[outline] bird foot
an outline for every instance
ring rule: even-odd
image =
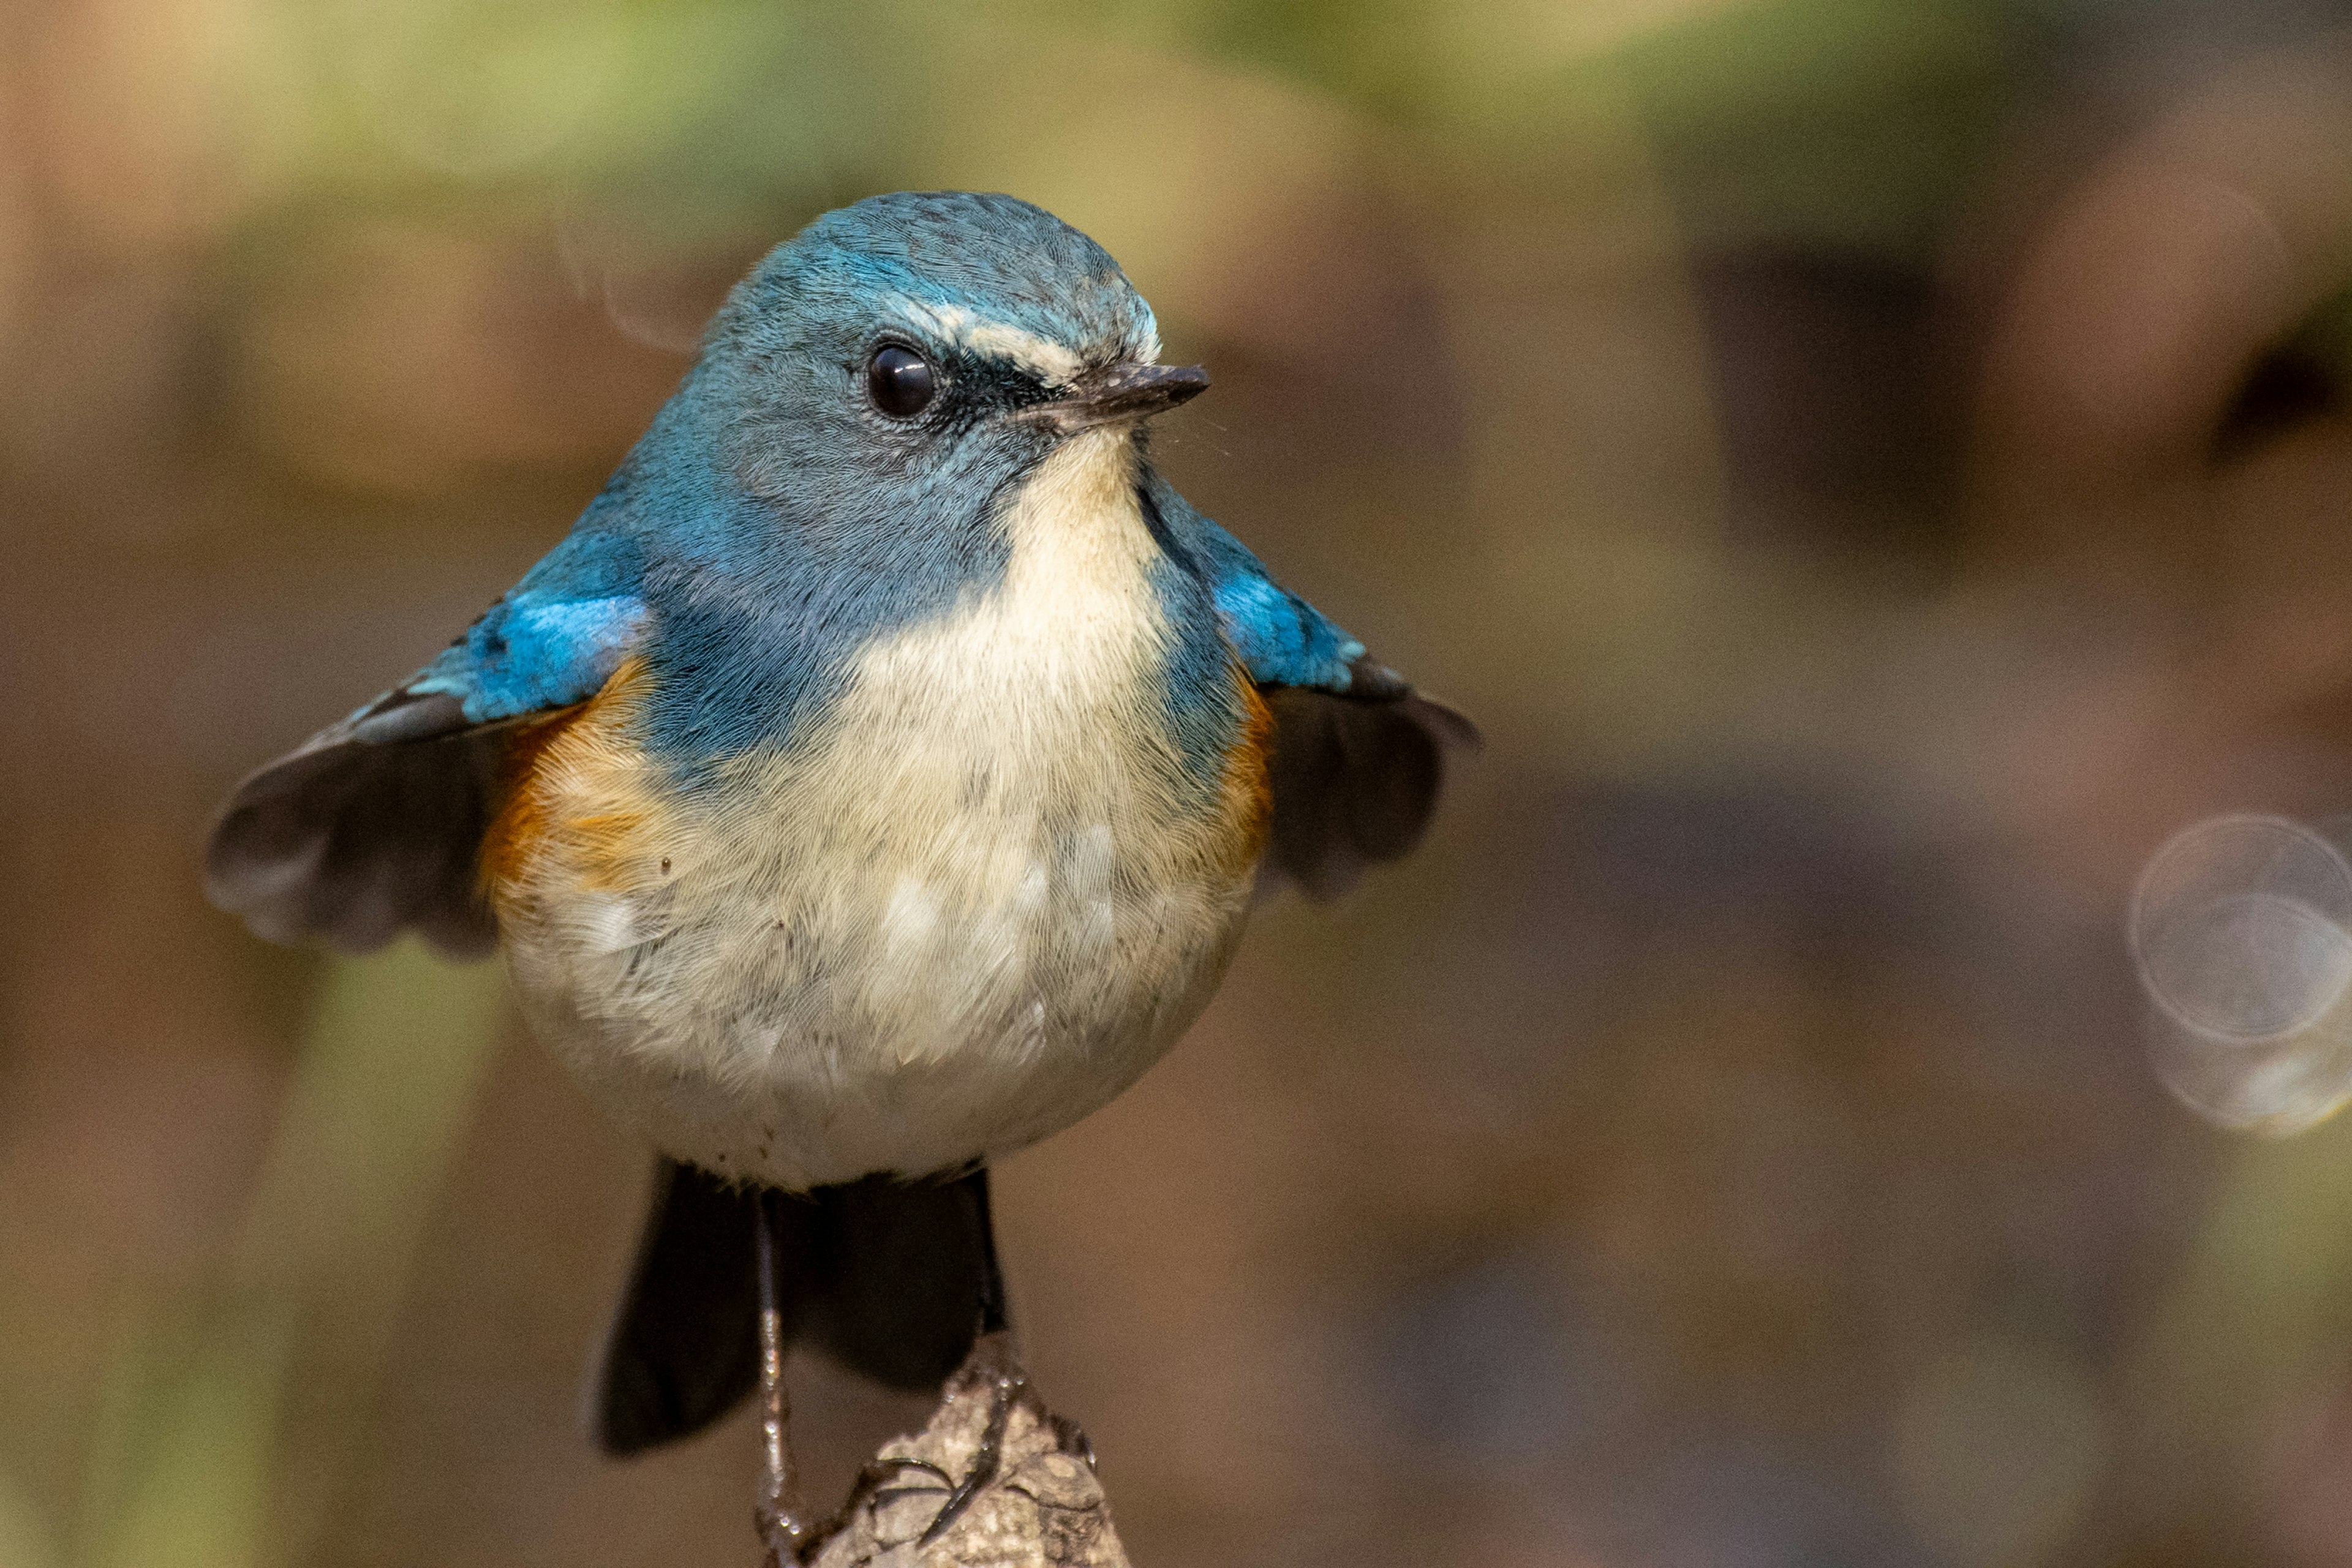
[[[961,1481],[957,1482],[918,1542],[918,1550],[929,1545],[946,1532],[985,1487],[996,1480],[1002,1463],[1003,1438],[1014,1403],[1028,1391],[1028,1379],[1011,1352],[1009,1332],[985,1335],[950,1388],[950,1398],[959,1397],[955,1384],[975,1380],[980,1386],[969,1392],[984,1394],[989,1402],[978,1445]]]
[[[992,1562],[1050,1568],[1127,1568],[1094,1470],[1092,1450],[1079,1427],[1048,1411],[1013,1355],[1008,1335],[986,1334],[946,1387],[944,1399],[924,1432],[893,1441],[872,1463],[808,1560],[813,1568],[877,1568],[882,1562],[936,1568],[980,1554]]]

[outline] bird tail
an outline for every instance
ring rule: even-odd
[[[786,1342],[814,1344],[849,1368],[887,1386],[911,1391],[937,1385],[961,1363],[982,1329],[1003,1326],[1002,1289],[993,1250],[985,1169],[950,1181],[904,1181],[880,1176],[786,1196],[775,1205],[778,1298]],[[650,1214],[623,1298],[590,1378],[589,1415],[598,1443],[609,1455],[627,1455],[692,1435],[721,1418],[751,1391],[758,1378],[758,1289],[754,1256],[759,1193],[666,1158],[657,1170]]]

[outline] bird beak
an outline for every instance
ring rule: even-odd
[[[1202,367],[1122,363],[1087,373],[1071,384],[1065,396],[1033,407],[1032,412],[1051,421],[1066,435],[1100,425],[1135,423],[1173,408],[1209,388],[1210,378]]]

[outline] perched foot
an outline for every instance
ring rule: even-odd
[[[998,1478],[1006,1427],[1015,1401],[1027,1391],[1027,1377],[1013,1360],[1008,1334],[1001,1331],[983,1336],[957,1382],[961,1383],[976,1371],[986,1378],[982,1385],[989,1403],[978,1446],[961,1481],[956,1484],[917,1543],[919,1548],[928,1546],[945,1533],[981,1491]]]
[[[1013,1358],[1005,1335],[985,1335],[947,1387],[946,1397],[922,1433],[887,1444],[807,1561],[814,1568],[940,1568],[979,1561],[1015,1568],[1128,1568],[1082,1432],[1047,1409]]]

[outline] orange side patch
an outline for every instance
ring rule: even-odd
[[[1268,760],[1274,724],[1273,713],[1248,674],[1236,664],[1234,672],[1245,711],[1243,731],[1228,752],[1221,785],[1225,818],[1234,835],[1232,865],[1237,871],[1253,863],[1263,851],[1269,829],[1272,802]]]
[[[644,695],[645,671],[640,659],[625,659],[594,698],[530,725],[509,744],[501,768],[499,805],[484,836],[478,867],[479,885],[495,905],[501,906],[519,893],[533,862],[551,848],[565,851],[583,887],[614,891],[631,883],[622,864],[647,814],[642,807],[623,804],[629,791],[599,792],[593,783],[617,775],[625,734]],[[602,809],[577,809],[602,796]]]

